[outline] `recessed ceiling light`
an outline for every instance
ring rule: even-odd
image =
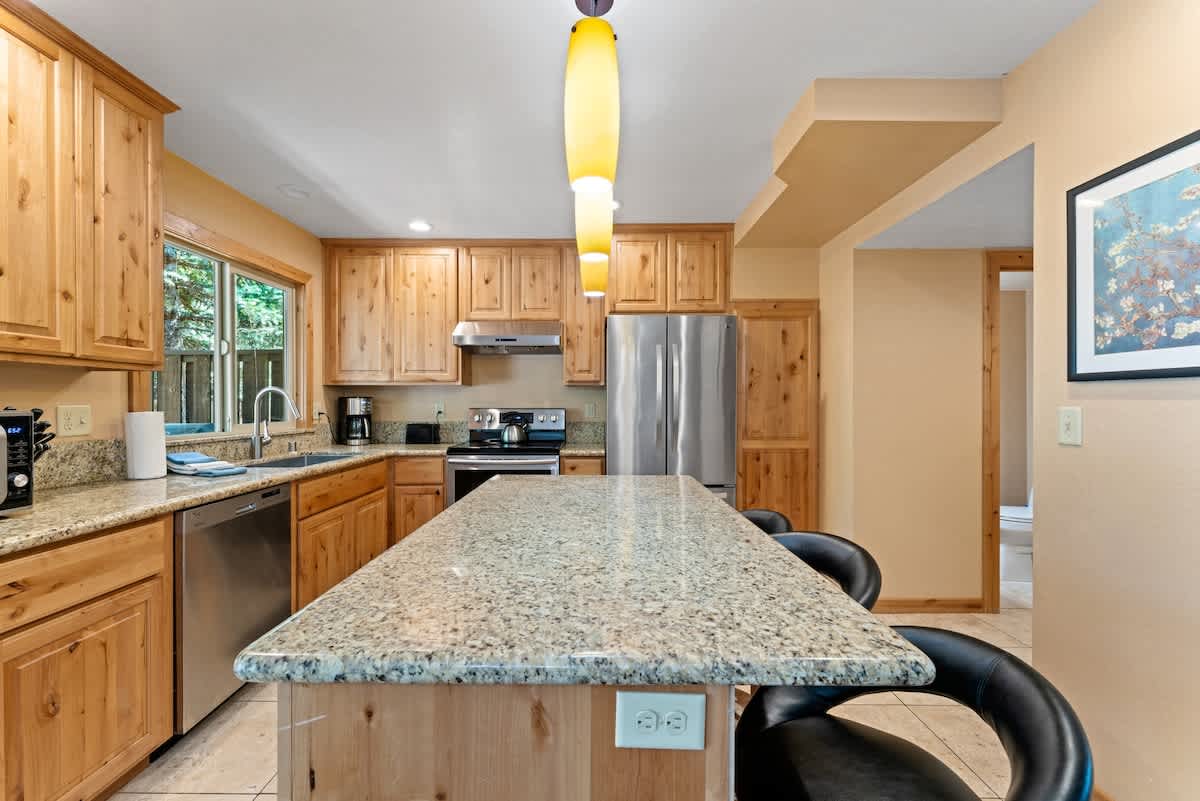
[[[429,233],[432,229],[432,225],[427,221],[420,219],[414,219],[408,224],[411,231],[419,233]]]
[[[292,184],[280,184],[277,188],[280,193],[289,198],[299,200],[308,199],[310,196],[310,192],[302,187]]]

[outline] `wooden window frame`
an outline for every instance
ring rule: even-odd
[[[295,360],[297,373],[295,377],[296,403],[302,415],[295,421],[296,430],[310,428],[313,420],[314,388],[314,363],[313,328],[315,300],[311,285],[314,276],[170,212],[164,212],[164,236],[186,247],[194,247],[245,267],[269,280],[283,282],[294,287],[294,316],[296,320],[298,351]],[[151,407],[151,371],[129,372],[129,411],[148,411]],[[242,433],[236,430],[197,437],[218,436]]]

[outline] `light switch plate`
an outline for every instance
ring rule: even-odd
[[[706,694],[700,693],[662,693],[618,691],[616,703],[616,722],[615,745],[619,748],[674,750],[704,750]]]
[[[590,420],[597,418],[597,407],[595,401],[585,403],[585,418]]]
[[[57,405],[57,433],[61,436],[83,436],[91,433],[92,428],[91,405]]]
[[[1082,412],[1080,407],[1059,407],[1057,411],[1057,440],[1059,444],[1073,446],[1082,446]]]

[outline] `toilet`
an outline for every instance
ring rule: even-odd
[[[1033,526],[1033,493],[1031,489],[1027,506],[1000,506],[1000,546],[1001,556],[1000,575],[1002,581],[1013,581],[1032,582]]]

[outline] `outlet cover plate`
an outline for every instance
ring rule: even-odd
[[[60,436],[83,436],[91,433],[92,427],[91,409],[89,405],[58,405],[56,411],[57,431]]]
[[[665,693],[618,691],[616,702],[616,721],[615,744],[618,748],[673,750],[704,750],[706,694],[702,693]],[[651,718],[656,724],[651,728],[646,725]]]
[[[1082,412],[1080,407],[1058,407],[1057,412],[1057,440],[1059,444],[1071,446],[1082,446]]]

